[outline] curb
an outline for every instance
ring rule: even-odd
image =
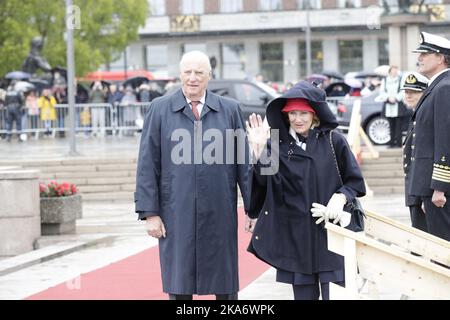
[[[72,241],[68,240],[54,245],[47,246],[41,249],[36,250],[13,257],[1,260],[0,261],[0,277],[37,264],[45,262],[74,252],[80,250],[103,243],[112,241],[118,236],[114,235],[102,235],[100,236],[90,236],[91,239]]]

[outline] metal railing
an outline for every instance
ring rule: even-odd
[[[142,129],[143,120],[145,113],[150,106],[150,102],[144,103],[121,104],[99,103],[95,103],[75,104],[75,131],[78,133],[84,133],[87,135],[102,136],[106,134],[131,135]],[[39,114],[31,114],[27,108],[23,109],[22,115],[20,119],[22,127],[21,133],[28,133],[33,134],[38,137],[39,133],[55,135],[58,132],[65,132],[69,130],[68,119],[68,104],[58,104],[44,115],[39,108]],[[5,107],[0,108],[0,134],[7,134],[6,124],[10,115]],[[17,133],[16,123],[11,133]]]

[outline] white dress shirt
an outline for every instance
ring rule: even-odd
[[[304,150],[306,151],[306,142],[301,142],[298,137],[296,132],[295,131],[292,127],[290,127],[289,132],[290,135],[296,140],[296,144]]]
[[[206,94],[206,92],[200,100],[199,101],[198,99],[199,103],[197,106],[197,108],[200,118],[201,116],[203,107],[205,102]],[[186,97],[186,100],[189,105],[192,111],[191,101],[193,100],[190,100],[190,99]]]

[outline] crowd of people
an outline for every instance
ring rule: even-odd
[[[67,104],[67,80],[58,72],[54,72],[52,86],[48,86],[38,89],[26,82],[12,80],[5,90],[0,88],[0,132],[3,128],[6,141],[11,141],[14,124],[20,142],[26,140],[27,134],[24,132],[30,132],[38,139],[40,131],[44,137],[50,136],[54,138],[58,131],[60,136],[65,135],[68,112],[67,107],[56,107]],[[132,105],[139,103],[149,103],[155,98],[161,96],[170,86],[172,82],[168,82],[166,87],[162,88],[155,82],[143,82],[136,86],[129,85],[125,86],[120,83],[109,83],[105,81],[95,81],[88,88],[80,84],[75,84],[75,102],[84,106],[76,108],[76,125],[83,130],[87,135],[104,136],[106,127],[111,127],[112,116],[108,111],[108,107],[121,108],[116,112],[123,126],[135,126],[136,120],[142,119],[143,110]]]

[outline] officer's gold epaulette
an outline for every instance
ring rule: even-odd
[[[433,180],[436,180],[448,183],[450,183],[450,166],[447,166],[439,164],[434,163],[434,165],[432,177]]]

